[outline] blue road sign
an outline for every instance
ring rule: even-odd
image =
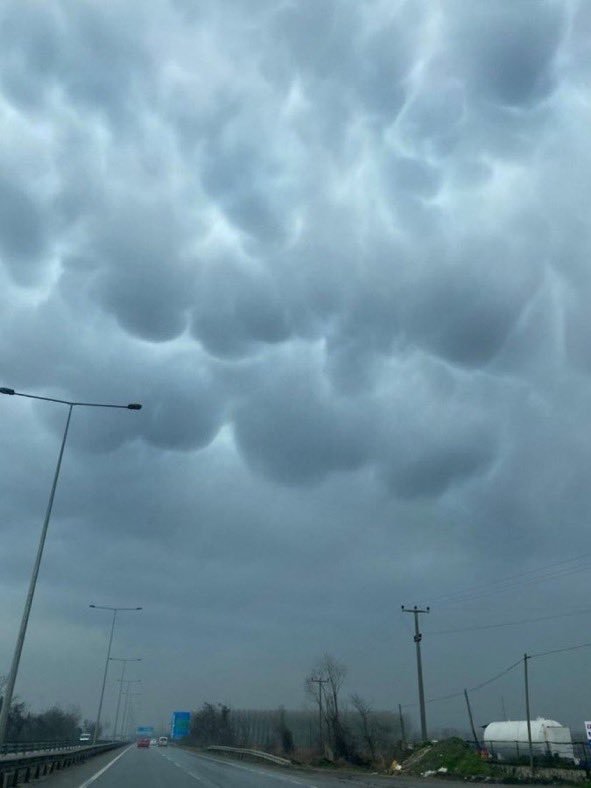
[[[172,713],[171,722],[171,739],[176,740],[186,737],[190,731],[190,720],[191,714],[187,711],[176,711]]]

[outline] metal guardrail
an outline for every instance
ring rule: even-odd
[[[243,757],[246,755],[268,761],[280,766],[291,766],[291,761],[290,760],[261,751],[227,746],[220,746],[212,745],[207,747],[207,751],[213,751],[228,752],[233,754],[237,754]]]
[[[124,742],[108,742],[89,746],[71,743],[60,749],[55,749],[56,742],[52,742],[54,749],[39,750],[38,743],[29,743],[29,746],[35,746],[38,750],[31,752],[10,752],[0,756],[0,788],[12,788],[22,783],[28,783],[32,780],[40,778],[86,760],[88,758],[119,747],[124,746]]]
[[[74,741],[70,740],[54,741],[26,742],[20,742],[6,743],[0,746],[0,756],[11,753],[35,752],[53,749],[70,749],[85,745],[78,740]]]

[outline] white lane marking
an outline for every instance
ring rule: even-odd
[[[202,776],[190,771],[180,764],[167,754],[158,753],[163,757],[194,779],[201,783],[202,783],[211,788],[219,788],[218,784]]]
[[[230,761],[222,760],[201,754],[193,753],[189,752],[188,754],[194,757],[210,761],[217,764],[225,765],[253,774],[259,774],[269,778],[297,785],[303,786],[306,788],[317,788],[319,787],[311,783],[304,782],[288,777],[281,775],[273,771],[268,771],[237,764]]]
[[[96,773],[86,781],[79,786],[79,788],[86,788],[94,782],[105,772],[117,761],[131,749],[134,745],[132,744],[119,754],[105,766]]]

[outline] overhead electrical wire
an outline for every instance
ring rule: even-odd
[[[466,689],[467,692],[476,692],[493,683],[512,671],[524,662],[523,657],[490,678],[472,687]],[[591,642],[588,642],[564,648],[549,650],[526,655],[528,659],[538,658],[556,654],[568,652],[591,647]],[[424,702],[427,704],[453,699],[464,695],[464,690],[460,690],[444,696],[440,696],[428,699]],[[419,706],[417,702],[411,703],[401,704],[401,708],[409,708]]]
[[[519,587],[535,584],[549,580],[566,576],[591,569],[591,554],[584,554],[571,559],[567,559],[503,578],[463,589],[435,598],[432,602],[440,607],[446,607],[461,604],[468,600],[477,599],[494,594],[507,592]]]
[[[591,613],[591,607],[582,609],[556,614],[532,618],[528,618],[514,621],[501,622],[490,624],[478,625],[452,629],[429,631],[426,633],[430,636],[437,635],[456,634],[466,632],[501,628],[511,626],[521,625],[580,615]]]
[[[564,648],[545,651],[532,654],[528,654],[528,659],[531,659],[561,653],[573,651],[585,648],[591,647],[591,641],[586,643],[580,644],[569,647]]]
[[[574,557],[539,566],[535,568],[500,578],[492,582],[502,583],[526,578],[531,575],[536,575],[541,572],[545,573],[549,570],[564,566],[567,564],[577,563],[584,560],[589,560],[591,557],[591,553],[584,553]],[[439,596],[438,601],[462,595],[490,587],[490,582],[482,583]]]
[[[542,582],[554,579],[568,576],[591,569],[591,562],[587,562],[579,566],[567,567],[550,572],[541,573],[530,577],[525,577],[511,581],[491,582],[486,588],[479,590],[466,591],[462,596],[458,596],[439,603],[435,600],[439,607],[451,607],[455,605],[463,605],[465,602],[478,599],[497,594],[509,592],[514,590],[533,585],[538,585]]]
[[[496,681],[511,671],[515,669],[518,665],[522,663],[523,659],[521,658],[497,674],[475,686],[467,689],[468,692],[474,692]],[[456,692],[443,696],[428,699],[424,702],[427,704],[453,699],[464,695],[464,689]],[[402,708],[416,707],[418,703],[412,703],[402,704]]]

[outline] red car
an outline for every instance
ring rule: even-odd
[[[150,738],[146,737],[142,737],[137,740],[137,747],[140,748],[149,748],[150,746]]]

